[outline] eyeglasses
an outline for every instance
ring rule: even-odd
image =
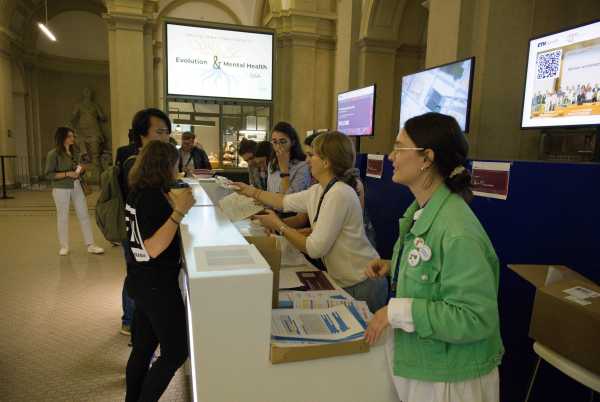
[[[425,149],[421,147],[402,147],[394,146],[393,149],[393,151],[402,151],[409,150],[422,151]]]
[[[285,145],[289,142],[288,141],[287,139],[283,139],[279,140],[274,139],[270,142],[274,145]]]

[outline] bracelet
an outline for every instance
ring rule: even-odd
[[[177,225],[178,225],[181,223],[179,222],[171,216],[169,216],[169,219],[174,223]]]
[[[285,224],[281,225],[278,229],[279,233],[282,235],[284,234],[283,231],[287,226],[288,225]]]
[[[185,214],[176,209],[173,209],[173,212],[178,214],[182,219],[185,215]]]

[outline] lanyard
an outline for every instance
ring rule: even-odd
[[[337,178],[333,178],[327,185],[325,188],[323,193],[320,198],[318,205],[317,211],[314,219],[313,220],[313,226],[317,221],[319,216],[322,203],[326,194],[333,186],[337,181]]]

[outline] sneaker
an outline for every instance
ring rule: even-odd
[[[87,251],[92,254],[102,254],[104,253],[104,249],[93,244],[88,246]]]
[[[60,256],[64,256],[68,255],[69,251],[69,249],[65,247],[64,247],[59,250],[59,254]]]
[[[131,330],[130,325],[124,324],[122,324],[120,331],[120,333],[127,336],[131,336]]]

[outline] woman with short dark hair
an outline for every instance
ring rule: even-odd
[[[158,401],[178,368],[182,365],[188,356],[188,342],[185,310],[178,281],[181,264],[181,242],[178,229],[180,221],[194,204],[194,199],[190,188],[170,189],[176,178],[178,155],[177,149],[171,144],[159,141],[150,141],[142,149],[129,175],[130,192],[127,199],[125,211],[128,235],[127,250],[129,263],[126,285],[129,296],[134,300],[136,306],[132,324],[132,350],[127,365],[126,378],[127,388],[126,401]],[[154,352],[160,344],[160,357],[149,367]]]
[[[255,151],[251,159],[247,160],[249,176],[249,183],[253,186],[265,190],[267,189],[268,167],[273,150],[270,141],[263,141],[256,144]]]
[[[472,199],[471,179],[467,166],[468,144],[456,120],[452,117],[436,113],[428,113],[408,120],[398,135],[393,149],[388,157],[393,163],[393,182],[407,186],[416,198],[400,221],[399,236],[394,248],[391,262],[378,259],[370,262],[366,272],[372,279],[391,275],[392,297],[387,305],[376,312],[366,332],[366,340],[372,345],[388,327],[392,328],[386,347],[392,375],[400,400],[407,402],[427,401],[436,402],[499,402],[499,376],[497,368],[503,355],[498,308],[499,262],[490,239],[467,203]]]
[[[45,169],[46,176],[51,180],[52,193],[57,212],[57,224],[60,247],[59,255],[66,256],[69,252],[69,207],[72,199],[88,251],[93,254],[101,254],[105,251],[94,243],[94,239],[89,218],[86,198],[81,185],[81,180],[85,169],[81,162],[79,153],[74,149],[75,137],[73,130],[67,127],[58,127],[55,133],[55,147],[47,153]]]

